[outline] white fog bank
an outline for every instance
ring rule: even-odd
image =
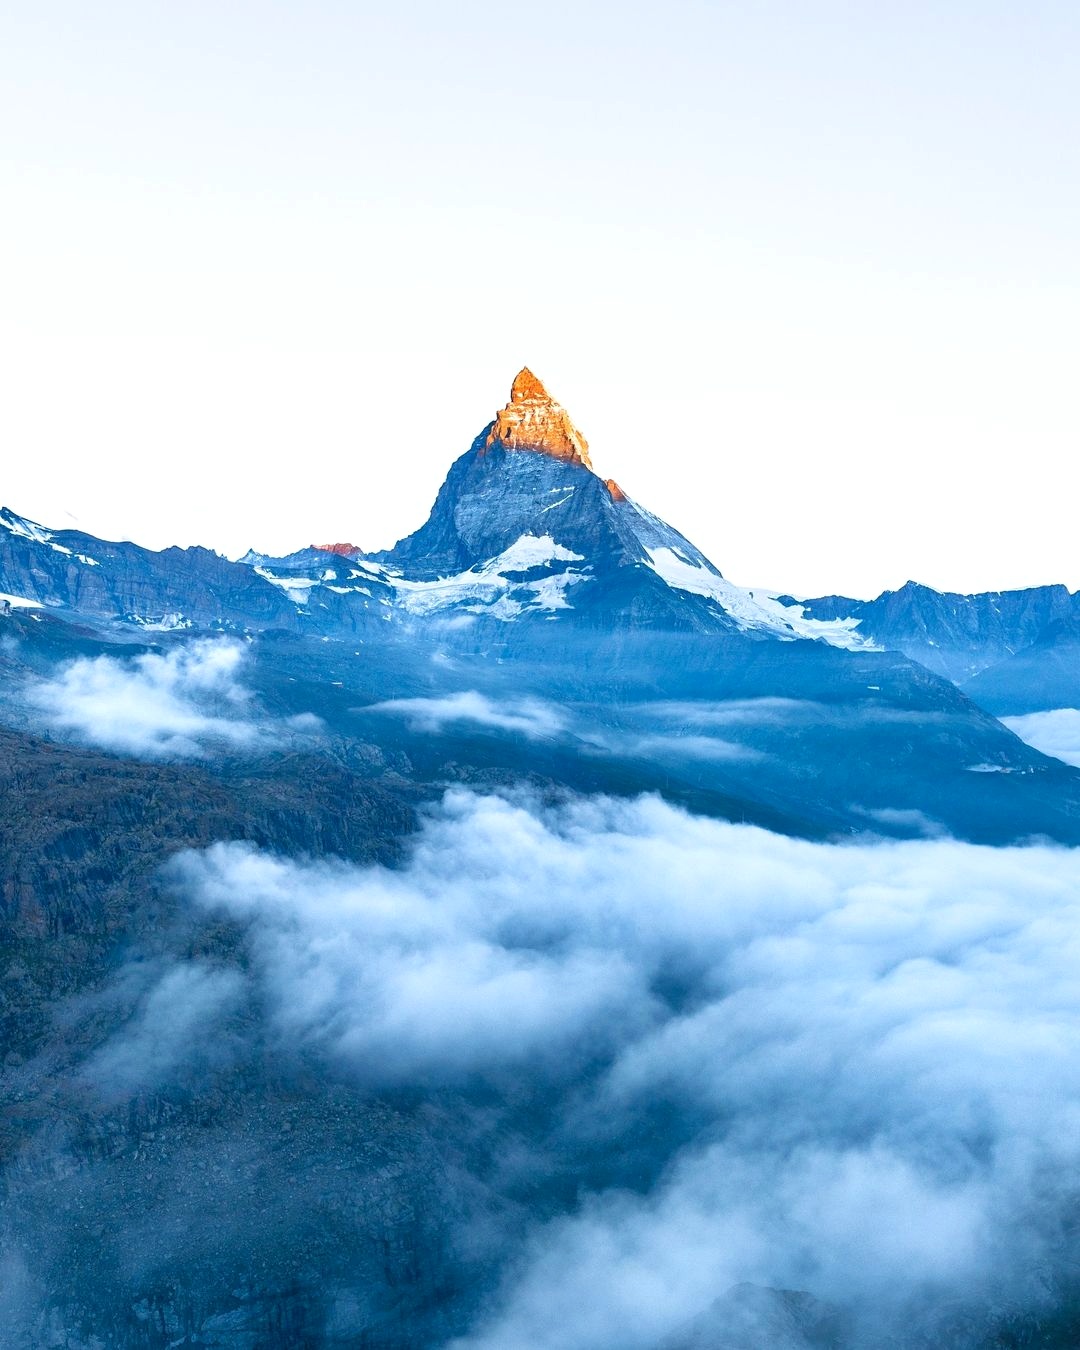
[[[1073,1253],[1063,1234],[1080,1185],[1080,852],[1048,847],[989,849],[946,840],[826,846],[687,815],[658,801],[577,800],[556,809],[453,790],[430,816],[401,871],[280,860],[236,844],[182,856],[173,877],[196,904],[250,921],[255,968],[276,1034],[383,1090],[394,1085],[540,1084],[559,1117],[559,1148],[566,1163],[598,1141],[614,1156],[644,1114],[667,1102],[681,1127],[655,1135],[654,1179],[642,1188],[586,1189],[570,1212],[534,1224],[524,1246],[517,1244],[500,1289],[459,1349],[646,1350],[740,1282],[806,1290],[857,1317],[866,1344],[924,1300],[1037,1301]],[[507,1169],[551,1168],[551,1155],[522,1148]]]

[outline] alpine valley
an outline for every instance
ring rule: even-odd
[[[384,553],[331,541],[281,557],[114,543],[0,510],[0,836],[3,986],[0,990],[0,1344],[85,1350],[160,1350],[177,1346],[643,1350],[1074,1346],[1080,1342],[1077,1204],[1047,1184],[1027,1244],[992,1291],[922,1259],[900,1218],[877,1258],[882,1289],[827,1276],[775,1236],[807,1198],[785,1190],[774,1228],[759,1217],[744,1260],[713,1268],[689,1242],[718,1175],[785,1175],[810,1146],[793,1122],[842,1082],[850,1082],[844,1157],[896,1147],[901,1096],[858,1087],[874,1077],[858,1055],[811,1036],[801,1051],[822,1077],[759,1070],[740,1037],[746,974],[765,949],[683,919],[656,921],[667,885],[702,890],[721,911],[770,845],[788,861],[761,886],[765,909],[800,875],[823,907],[834,861],[871,870],[837,887],[885,906],[908,883],[925,899],[934,858],[976,870],[1027,857],[1069,858],[1080,843],[1080,775],[1052,734],[1080,703],[1080,597],[1061,585],[964,597],[910,583],[871,600],[796,597],[737,587],[690,541],[592,468],[586,439],[527,368],[514,379],[509,402],[452,464],[424,525]],[[675,1033],[718,1008],[726,1019],[706,1062],[730,1065],[730,1086],[688,1102],[670,1087],[695,1045]],[[619,1281],[642,1282],[654,1260],[632,1235],[663,1220],[671,1262],[645,1316],[589,1321]],[[973,1107],[950,1137],[948,1187],[974,1186],[1001,1142]],[[787,982],[820,915],[799,902],[761,943],[791,943],[773,970]],[[955,921],[936,956],[941,980],[962,977],[968,921]],[[652,883],[637,840],[682,840]],[[927,1148],[955,1089],[928,1077]],[[915,1144],[883,1207],[914,1190]],[[841,996],[835,1026],[881,1012]],[[928,954],[912,947],[874,975],[892,978]],[[866,1064],[909,1053],[883,1033]],[[730,1153],[746,1119],[769,1129]],[[843,984],[838,966],[820,973],[826,1001]],[[665,1077],[644,1061],[664,1035]],[[1049,1145],[1037,1158],[1049,1177],[1062,1163]],[[998,1270],[975,1237],[968,1237],[983,1272]],[[906,901],[892,911],[897,929],[916,922]],[[985,1226],[1021,1222],[999,1207]],[[586,950],[569,934],[597,925]]]

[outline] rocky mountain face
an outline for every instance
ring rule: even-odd
[[[158,553],[131,543],[110,543],[78,531],[51,531],[6,509],[0,509],[0,590],[14,606],[23,601],[93,618],[122,620],[152,629],[191,625],[210,627],[298,628],[296,607],[255,572],[204,548],[169,548]]]
[[[1080,593],[1072,594],[1062,585],[967,595],[943,592],[910,581],[896,591],[886,591],[873,600],[861,601],[839,596],[827,596],[801,602],[803,614],[818,619],[853,623],[859,635],[876,646],[898,651],[962,686],[980,676],[978,687],[990,689],[996,680],[981,677],[1002,663],[1008,663],[1012,674],[1002,676],[1017,688],[1022,682],[1026,691],[1020,698],[1031,697],[1038,686],[1037,670],[1050,679],[1053,668],[1065,662],[1080,619]],[[1022,678],[1022,671],[1035,678]]]
[[[980,671],[964,684],[965,691],[983,707],[998,716],[1017,715],[1048,710],[1080,708],[1080,613],[1075,612],[1046,624],[1033,642]]]
[[[508,450],[534,451],[558,459],[579,463],[591,469],[587,442],[571,421],[567,412],[551,398],[544,386],[527,367],[516,376],[512,386],[510,402],[499,412],[485,439],[485,449],[497,444]]]

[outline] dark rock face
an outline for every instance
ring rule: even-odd
[[[861,601],[835,595],[802,602],[808,615],[819,619],[859,618],[859,632],[884,648],[897,650],[958,684],[1039,641],[1051,626],[1080,615],[1080,599],[1060,584],[1023,590],[965,595],[939,592],[910,581],[897,591],[885,592],[873,601]]]
[[[566,594],[568,603],[558,620],[619,628],[669,628],[676,631],[732,632],[740,625],[713,599],[668,585],[651,565],[649,550],[667,550],[719,582],[722,574],[690,541],[574,460],[505,448],[488,427],[479,435],[471,448],[453,464],[424,526],[389,550],[369,556],[405,577],[423,581],[457,575],[497,560],[522,539],[551,540],[564,555],[548,573],[569,570],[588,581]],[[548,619],[527,607],[521,617]],[[542,578],[540,570],[521,580]]]
[[[371,555],[375,560],[407,569],[421,579],[452,575],[500,554],[523,534],[534,532],[544,514],[554,518],[542,521],[566,548],[588,541],[609,554],[616,543],[602,514],[598,479],[582,465],[537,454],[514,453],[496,444],[487,449],[490,426],[477,437],[470,449],[453,463],[425,525],[387,551]]]
[[[560,546],[581,555],[599,572],[646,563],[645,547],[673,547],[712,571],[716,570],[684,536],[635,505],[621,493],[614,497],[607,484],[583,465],[540,454],[521,454],[495,443],[487,449],[488,428],[452,466],[425,525],[386,552],[370,555],[379,561],[406,568],[419,577],[447,576],[498,556],[524,535],[550,535]]]
[[[1004,716],[1064,708],[1080,708],[1080,612],[1048,624],[1034,642],[977,674],[964,685],[965,692],[980,705],[996,715]]]
[[[298,627],[296,610],[283,595],[250,568],[232,562],[205,548],[170,548],[158,553],[130,543],[109,543],[76,531],[51,532],[4,509],[0,513],[0,589],[19,597],[96,618],[127,618],[148,624],[168,626],[183,622],[201,626]]]

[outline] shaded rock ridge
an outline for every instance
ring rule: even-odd
[[[549,623],[621,635],[637,630],[748,636],[756,641],[814,639],[848,650],[896,650],[956,683],[978,682],[979,694],[996,713],[1080,704],[1076,654],[1080,647],[1080,598],[1061,585],[969,596],[944,593],[911,583],[868,602],[832,595],[809,600],[736,586],[686,537],[632,499],[614,479],[601,479],[592,470],[586,441],[540,380],[526,367],[514,379],[508,404],[452,465],[424,524],[389,550],[367,554],[351,542],[322,542],[281,558],[251,551],[235,563],[205,548],[148,550],[131,543],[108,543],[76,530],[52,531],[8,510],[0,511],[0,611],[32,606],[154,629],[218,627],[250,631],[280,630],[381,639],[427,626],[458,646],[483,648],[493,640],[548,644]]]
[[[109,542],[77,530],[52,531],[4,507],[0,512],[0,593],[34,605],[97,618],[121,619],[149,628],[202,627],[299,629],[296,606],[249,566],[231,561],[206,548],[169,548],[156,552],[129,542]]]
[[[539,452],[560,460],[571,461],[592,468],[586,440],[573,424],[566,410],[552,398],[543,384],[528,368],[522,368],[513,382],[510,401],[497,415],[485,442],[485,450],[496,443],[507,449]]]
[[[942,592],[909,580],[904,586],[867,601],[831,595],[802,601],[804,615],[820,620],[844,620],[857,623],[859,632],[880,646],[898,651],[960,684],[1034,646],[1059,648],[1062,654],[1076,646],[1076,627],[1080,619],[1080,598],[1061,584],[1006,591],[965,594]]]

